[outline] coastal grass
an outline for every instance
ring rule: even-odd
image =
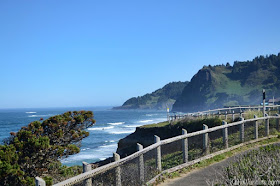
[[[152,124],[140,126],[140,128],[155,128],[164,127],[169,125],[171,124],[167,121],[163,121],[165,122],[155,123],[157,124]]]
[[[280,158],[279,160],[280,152],[280,144],[271,144],[249,152],[238,157],[235,161],[231,163],[223,169],[222,175],[219,179],[214,181],[214,185],[228,185],[234,183],[237,185],[244,183],[250,185],[278,185],[280,178]]]
[[[139,128],[156,128],[167,127],[179,129],[180,128],[184,128],[188,130],[188,132],[192,132],[200,130],[202,130],[202,126],[203,124],[207,124],[209,127],[220,126],[222,123],[222,119],[221,119],[217,117],[198,118],[193,117],[186,117],[186,118],[179,120],[170,122],[166,121],[154,124],[144,125]]]

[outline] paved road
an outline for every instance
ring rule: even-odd
[[[202,168],[183,175],[180,177],[173,179],[168,180],[161,184],[159,185],[162,186],[200,186],[213,185],[214,181],[221,177],[221,175],[222,169],[230,163],[234,161],[237,157],[254,149],[260,148],[258,147],[251,149],[235,155],[220,162],[211,165],[206,167],[207,168]]]

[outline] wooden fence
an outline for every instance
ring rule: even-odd
[[[121,165],[122,165],[132,160],[137,160],[138,171],[139,175],[137,177],[141,185],[145,184],[145,177],[146,177],[144,169],[145,169],[144,154],[149,152],[155,149],[155,165],[157,169],[158,174],[147,183],[153,183],[157,177],[161,175],[164,172],[172,172],[198,162],[206,158],[212,157],[218,153],[221,153],[236,148],[241,145],[236,145],[229,148],[228,130],[230,127],[239,126],[239,139],[242,145],[244,140],[245,125],[250,122],[254,122],[254,140],[250,141],[255,141],[260,140],[259,138],[258,131],[259,121],[265,121],[265,136],[268,137],[270,136],[270,119],[276,119],[276,130],[280,131],[279,130],[280,121],[280,117],[277,113],[275,116],[268,116],[266,113],[265,117],[260,117],[254,116],[254,118],[245,120],[241,116],[240,121],[229,123],[224,120],[222,125],[210,128],[205,124],[203,126],[203,130],[195,132],[189,133],[184,129],[182,131],[182,135],[177,136],[169,139],[161,140],[158,136],[154,136],[154,144],[151,145],[145,148],[140,144],[137,144],[138,151],[124,158],[120,159],[120,156],[116,153],[114,153],[114,162],[105,165],[92,170],[90,165],[86,163],[83,163],[84,169],[84,173],[71,178],[54,185],[59,186],[73,185],[79,183],[84,183],[82,184],[88,186],[92,185],[92,178],[97,175],[104,173],[110,170],[114,170],[115,183],[114,184],[118,186],[122,186],[122,181],[121,172],[126,170],[121,170]],[[183,161],[184,163],[180,165],[167,170],[162,171],[162,164],[161,157],[162,159],[161,146],[172,143],[177,141],[182,141]],[[198,136],[199,135],[203,135],[203,146],[204,152],[206,152],[204,157],[194,160],[189,162],[188,155],[188,149],[189,145],[188,143],[188,139],[194,136]],[[211,132],[217,131],[222,129],[223,137],[223,144],[224,150],[210,154],[209,148],[208,135]],[[36,176],[36,185],[44,186],[45,184],[44,180]]]
[[[215,116],[224,117],[226,120],[228,115],[232,116],[233,119],[234,117],[234,116],[238,115],[242,116],[243,113],[248,110],[250,111],[253,110],[261,111],[265,110],[265,112],[263,113],[270,112],[270,110],[279,110],[280,112],[280,105],[269,105],[264,107],[262,106],[243,106],[233,107],[221,108],[204,111],[190,113],[184,114],[178,114],[174,113],[169,115],[169,120],[170,122],[175,121],[186,118],[187,117],[204,117]]]

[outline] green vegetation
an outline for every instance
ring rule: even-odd
[[[79,152],[80,150],[78,146],[80,141],[89,135],[89,133],[83,130],[95,124],[92,111],[79,111],[70,112],[70,111],[61,115],[57,115],[43,121],[35,121],[30,123],[27,127],[23,127],[16,133],[11,131],[11,137],[4,141],[4,145],[0,145],[0,182],[4,185],[34,185],[35,182],[34,177],[39,176],[43,177],[46,181],[48,185],[52,184],[53,180],[61,180],[61,177],[73,176],[73,175],[81,173],[81,167],[70,167],[62,166],[59,159]]]
[[[229,185],[230,183],[247,182],[248,185],[278,185],[280,177],[280,158],[279,160],[280,152],[280,145],[275,144],[273,145],[269,145],[264,147],[260,147],[259,149],[251,151],[239,157],[232,163],[228,166],[224,168],[223,174],[221,179],[216,182],[217,185]]]
[[[230,106],[254,104],[259,105],[262,100],[262,89],[265,88],[269,99],[270,97],[280,95],[280,52],[278,55],[262,56],[257,57],[251,61],[240,62],[236,61],[233,66],[228,65],[205,66],[194,76],[190,82],[184,89],[180,97],[176,101],[173,107],[173,111],[179,111],[190,112],[226,106]]]
[[[124,103],[121,107],[116,107],[113,109],[162,109],[166,109],[166,107],[170,107],[171,108],[175,101],[181,94],[184,88],[188,83],[189,82],[173,82],[166,85],[162,88],[155,91],[149,94],[147,94],[143,96],[135,97],[131,98]]]
[[[172,123],[167,122],[162,122],[155,124],[144,125],[139,128],[159,128],[164,127],[175,128],[180,129],[178,128],[183,128],[188,130],[188,132],[192,132],[200,130],[202,130],[202,125],[207,123],[209,127],[211,127],[218,126],[222,124],[222,120],[220,118],[216,117],[210,117],[202,119],[200,118],[191,118],[189,117]]]

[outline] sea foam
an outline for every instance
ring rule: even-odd
[[[118,122],[114,123],[107,123],[110,125],[120,125],[126,123],[124,122]]]
[[[54,115],[52,114],[48,114],[44,115],[28,115],[28,117],[49,117]]]
[[[102,127],[92,128],[88,128],[88,130],[106,130],[114,128],[114,126],[111,126],[107,127]]]
[[[143,125],[127,125],[123,127],[130,128],[135,128]]]
[[[113,134],[129,134],[135,132],[135,130],[127,130],[125,131],[111,131],[108,133]]]
[[[146,123],[154,121],[152,120],[143,120],[138,122],[142,123]]]

